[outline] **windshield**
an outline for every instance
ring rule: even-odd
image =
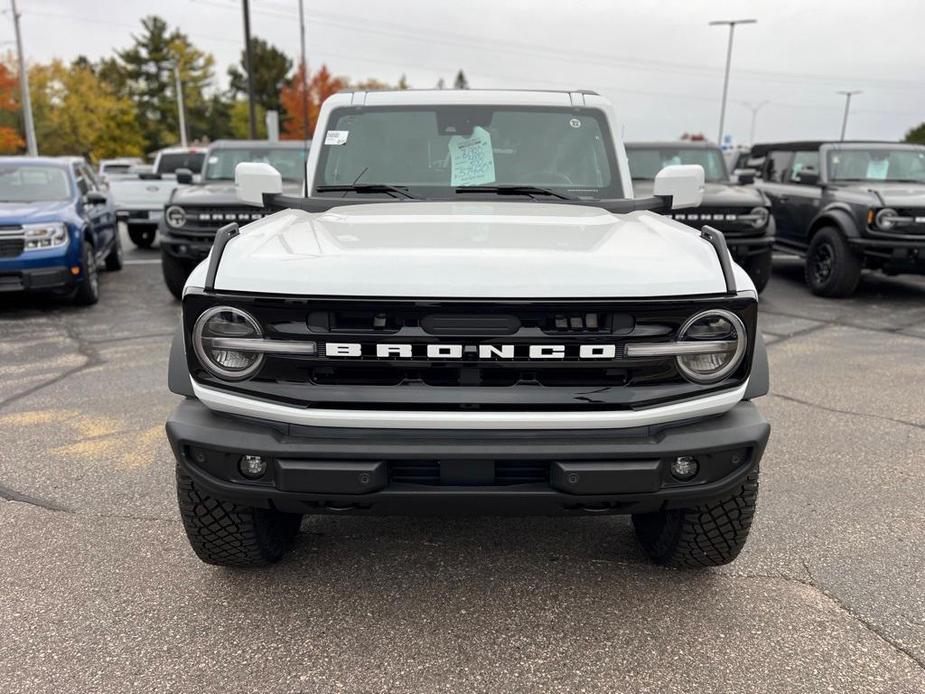
[[[305,162],[306,153],[304,148],[288,147],[250,147],[246,148],[225,148],[210,150],[203,178],[208,181],[225,180],[235,180],[235,168],[238,163],[246,162],[267,163],[273,166],[281,175],[284,180],[300,182],[304,180]]]
[[[67,174],[63,168],[47,166],[34,166],[0,165],[0,202],[24,202],[57,201],[69,200],[72,196],[71,188]]]
[[[324,186],[377,185],[401,187],[420,199],[453,199],[463,188],[506,187],[531,187],[555,191],[558,196],[586,199],[622,198],[622,191],[606,119],[600,110],[544,107],[476,106],[414,106],[410,107],[344,108],[333,111],[322,144],[315,191],[324,195]]]
[[[828,180],[833,181],[884,181],[925,182],[925,147],[919,148],[903,148],[835,149],[828,151],[827,164]]]
[[[157,164],[156,173],[163,174],[170,174],[175,173],[178,169],[185,168],[190,170],[194,173],[200,173],[205,156],[205,152],[176,152],[161,154]]]
[[[642,148],[633,146],[627,148],[627,155],[629,162],[630,173],[633,180],[654,180],[660,170],[671,165],[699,165],[703,167],[706,181],[711,182],[726,182],[728,178],[722,154],[719,149],[671,147],[662,147]]]

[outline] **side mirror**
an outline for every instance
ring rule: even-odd
[[[740,185],[752,185],[755,181],[755,173],[752,171],[744,170],[736,174],[737,182]]]
[[[804,185],[817,185],[819,181],[819,173],[811,170],[802,170],[793,175],[792,181]]]
[[[264,207],[264,195],[282,194],[282,178],[280,173],[271,165],[264,163],[249,163],[245,162],[237,165],[235,169],[235,186],[238,199],[248,204],[260,207]]]
[[[700,206],[703,198],[705,176],[703,167],[699,165],[672,165],[664,168],[657,174],[654,182],[653,195],[658,197],[665,196],[671,196],[671,209],[680,209]]]
[[[107,197],[103,192],[92,190],[87,192],[84,198],[86,205],[101,205],[107,203]]]
[[[186,168],[180,168],[176,170],[176,179],[178,184],[183,184],[188,185],[194,183],[194,177],[193,173],[190,169]]]

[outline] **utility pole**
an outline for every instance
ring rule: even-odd
[[[15,31],[19,69],[19,77],[21,93],[24,127],[27,145],[27,153],[31,156],[37,156],[38,152],[31,104],[31,100],[25,59],[23,49],[20,25],[20,16],[16,4],[16,0],[11,0],[12,10]]]
[[[184,102],[182,84],[178,61],[174,65],[175,89],[177,98],[179,126],[181,146],[185,148],[188,146],[188,142]]]
[[[717,144],[722,146],[723,142],[725,113],[727,100],[729,78],[730,74],[732,51],[735,27],[739,24],[752,24],[757,23],[757,19],[741,19],[739,20],[717,20],[709,22],[709,26],[724,25],[729,25],[729,35],[723,88]]]
[[[249,131],[251,139],[256,139],[256,121],[254,97],[254,83],[252,71],[252,58],[249,7],[249,0],[243,0],[244,33],[245,41],[245,69],[247,73],[248,103]]]
[[[310,135],[308,117],[309,106],[308,101],[308,84],[307,71],[306,48],[306,29],[304,17],[304,13],[303,0],[299,0],[300,41],[301,45],[301,63],[302,81],[303,97],[302,101],[303,121],[303,139],[308,142]]]
[[[836,93],[846,96],[845,106],[840,139],[844,142],[846,135],[846,131],[850,106],[852,96],[863,93],[859,90],[843,90]]]
[[[763,101],[755,105],[748,102],[740,102],[746,107],[751,110],[752,114],[750,131],[749,144],[753,145],[755,141],[755,134],[757,114],[761,108],[770,103],[769,101]]]

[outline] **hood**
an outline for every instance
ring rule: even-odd
[[[173,204],[185,205],[220,206],[242,206],[246,204],[238,199],[235,190],[234,181],[219,181],[214,182],[177,188],[171,200]],[[283,182],[283,194],[297,195],[301,192],[302,184],[297,182]]]
[[[746,207],[750,209],[756,206],[762,206],[766,204],[762,194],[754,188],[730,183],[705,182],[702,207]],[[654,187],[654,182],[649,180],[633,181],[634,192],[637,196],[643,197],[651,195]]]
[[[225,249],[215,282],[215,289],[293,295],[438,298],[623,298],[722,293],[726,289],[720,264],[712,246],[693,229],[650,212],[615,215],[598,208],[559,204],[516,202],[399,202],[342,206],[320,214],[288,209],[248,225]],[[202,286],[206,266],[203,262],[189,280],[189,286]],[[743,288],[751,285],[737,277]]]
[[[63,201],[15,202],[0,202],[0,224],[14,224],[27,223],[35,221],[57,221],[63,214],[68,213],[73,202],[69,200]]]
[[[839,184],[835,186],[840,190],[874,197],[873,205],[880,206],[880,198],[886,207],[906,208],[925,207],[925,184],[905,183],[881,183],[859,182],[845,185]]]

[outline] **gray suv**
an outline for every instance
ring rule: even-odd
[[[925,274],[925,146],[885,142],[837,142],[815,141],[754,145],[751,155],[765,158],[756,186],[768,197],[776,226],[776,247],[806,257],[805,279],[812,292],[822,296],[842,297],[851,295],[858,286],[863,268],[879,270],[889,275],[904,273]]]

